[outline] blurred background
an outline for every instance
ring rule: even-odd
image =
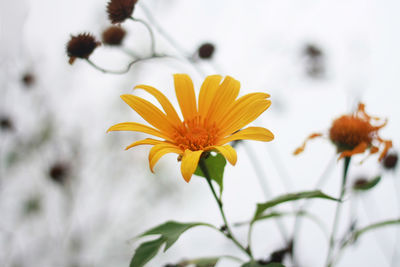
[[[138,243],[131,239],[149,228],[169,220],[185,222],[202,221],[222,226],[217,206],[203,178],[193,177],[189,184],[182,179],[174,154],[163,157],[151,174],[147,158],[149,147],[142,146],[124,152],[125,146],[146,136],[139,133],[125,132],[105,134],[108,127],[119,122],[143,120],[118,97],[130,92],[136,84],[148,84],[160,89],[176,104],[172,77],[173,73],[189,73],[198,91],[205,74],[233,75],[242,84],[241,94],[259,91],[271,94],[272,106],[252,124],[270,129],[275,135],[274,142],[262,143],[248,141],[237,144],[238,164],[225,169],[224,208],[231,223],[250,219],[255,209],[255,204],[287,192],[315,189],[317,181],[323,176],[322,190],[331,195],[338,196],[343,162],[337,162],[334,146],[326,139],[311,141],[303,154],[295,157],[291,154],[311,132],[327,132],[333,119],[343,114],[354,111],[359,101],[365,102],[367,113],[388,119],[388,125],[380,131],[382,138],[393,140],[394,148],[390,153],[396,153],[400,135],[399,98],[400,74],[399,1],[357,0],[276,0],[232,1],[192,0],[139,0],[132,16],[148,21],[153,28],[157,24],[176,44],[172,43],[155,27],[156,52],[173,57],[149,59],[136,64],[124,75],[114,75],[100,72],[81,59],[70,65],[65,49],[71,35],[89,31],[101,41],[101,32],[110,25],[106,12],[107,1],[89,0],[83,1],[21,0],[0,2],[0,237],[0,266],[15,267],[90,267],[127,266]],[[369,179],[381,175],[381,182],[368,193],[356,193],[345,203],[339,233],[344,235],[352,223],[361,227],[381,220],[400,218],[399,192],[400,188],[399,173],[397,169],[386,170],[373,155],[361,165],[362,156],[356,156],[350,168],[348,188],[358,179]],[[338,266],[400,266],[400,230],[395,227],[389,227],[364,236],[344,253]],[[244,255],[221,235],[202,227],[186,232],[167,253],[161,253],[147,266],[162,266],[190,258],[220,255]],[[151,54],[149,33],[141,23],[127,21],[122,24],[127,33],[121,47],[99,46],[89,58],[98,65],[111,70],[123,69],[132,59],[128,52],[145,57]],[[281,249],[293,231],[294,217],[279,220],[280,228],[274,220],[257,223],[254,228],[253,245],[256,258],[268,258],[272,252]],[[325,233],[305,218],[294,250],[300,266],[323,266],[328,244]],[[316,199],[309,207],[310,211],[320,218],[329,233],[333,218],[335,203]],[[210,58],[199,59],[198,47],[209,42],[215,49]],[[246,241],[246,227],[233,228],[240,241]],[[224,258],[216,266],[240,266],[235,262]],[[289,204],[281,207],[282,211],[293,211],[293,206]]]

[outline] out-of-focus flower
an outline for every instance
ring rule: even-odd
[[[70,172],[70,168],[69,165],[63,162],[55,162],[50,168],[48,173],[50,178],[54,181],[60,184],[64,184]]]
[[[198,50],[198,54],[201,59],[210,59],[212,57],[215,50],[215,46],[213,44],[209,43],[205,43],[201,45]]]
[[[107,9],[108,17],[112,24],[116,24],[124,22],[127,19],[131,17],[137,0],[112,0],[107,4]]]
[[[107,131],[136,131],[153,135],[165,140],[160,140],[149,138],[132,143],[126,149],[145,144],[153,145],[149,155],[150,170],[152,171],[157,161],[164,155],[168,153],[175,153],[179,155],[178,160],[181,160],[181,172],[184,179],[189,182],[197,167],[201,154],[205,151],[215,150],[221,153],[233,166],[237,159],[236,151],[228,143],[235,140],[249,139],[260,141],[271,141],[274,137],[270,131],[261,127],[250,127],[242,129],[262,114],[270,105],[269,95],[265,93],[253,93],[245,95],[237,99],[240,87],[240,83],[232,77],[227,76],[223,81],[220,75],[207,76],[201,87],[197,103],[193,84],[191,78],[185,74],[174,74],[175,91],[183,117],[183,123],[168,99],[159,90],[147,85],[139,85],[135,87],[146,91],[155,97],[163,107],[164,113],[155,106],[142,98],[132,95],[122,95],[121,98],[153,127],[133,122],[120,123],[110,127]]]
[[[10,118],[6,116],[2,115],[0,117],[0,129],[4,131],[10,131],[14,129],[13,123],[12,122]]]
[[[22,83],[27,87],[29,87],[33,85],[35,81],[35,78],[33,74],[28,72],[24,74],[23,75],[21,79]]]
[[[392,170],[396,168],[398,160],[398,154],[394,152],[390,152],[392,153],[387,154],[384,158],[382,163],[385,169],[390,170]]]
[[[126,34],[126,32],[122,27],[116,26],[111,26],[109,27],[103,31],[102,36],[102,40],[104,44],[114,46],[120,46]]]
[[[320,78],[324,76],[325,70],[325,57],[323,51],[317,46],[313,44],[309,44],[305,46],[303,53],[305,59],[306,69],[306,73],[312,78]]]
[[[339,159],[346,157],[350,157],[355,154],[364,153],[368,148],[371,155],[380,151],[380,146],[383,145],[383,149],[379,157],[379,162],[384,158],[388,151],[392,146],[392,142],[389,140],[384,140],[379,136],[378,131],[386,125],[387,121],[382,122],[378,125],[374,125],[374,122],[378,122],[382,119],[376,117],[372,117],[365,112],[365,104],[360,103],[357,110],[354,114],[344,115],[334,120],[329,131],[329,139],[336,145],[337,151],[340,155]],[[321,133],[312,133],[300,147],[295,150],[294,154],[296,155],[304,151],[307,141],[324,135]]]
[[[88,59],[89,57],[92,53],[101,43],[96,40],[94,36],[88,33],[82,33],[75,36],[71,36],[71,38],[67,44],[67,54],[69,57],[69,64],[73,64],[76,58]]]

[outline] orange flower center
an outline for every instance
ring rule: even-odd
[[[364,142],[368,145],[370,145],[372,141],[373,137],[372,135],[376,128],[372,126],[369,122],[361,118],[351,115],[344,115],[334,121],[330,130],[330,137],[331,141],[337,145],[339,151],[341,151],[354,148],[361,143]]]
[[[216,144],[217,136],[218,131],[214,123],[213,125],[207,125],[204,121],[200,116],[197,116],[192,119],[187,121],[184,121],[180,127],[175,131],[174,135],[174,139],[177,145],[183,150],[188,149],[194,151],[200,150],[204,150],[206,147],[211,146]]]

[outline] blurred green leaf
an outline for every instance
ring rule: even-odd
[[[137,248],[133,257],[130,264],[130,267],[139,267],[143,266],[155,256],[165,241],[166,240],[162,237],[158,238],[158,239],[150,241],[143,243]]]
[[[360,229],[355,232],[354,236],[354,240],[356,240],[363,234],[370,231],[375,229],[380,228],[387,226],[398,224],[400,224],[400,219],[396,219],[394,220],[389,220],[373,224],[370,225]]]
[[[307,191],[303,192],[286,194],[275,198],[271,200],[264,203],[261,203],[257,204],[257,208],[254,216],[253,221],[255,221],[259,219],[263,212],[270,208],[285,202],[294,201],[302,199],[318,198],[331,200],[338,201],[338,199],[332,197],[325,194],[318,190],[314,191]]]
[[[366,191],[371,189],[375,187],[381,180],[381,176],[378,176],[373,179],[364,183],[357,184],[357,183],[355,184],[353,188],[356,190],[362,191]]]
[[[221,194],[223,190],[223,178],[224,170],[226,163],[226,159],[219,153],[218,152],[215,156],[211,154],[210,153],[208,157],[204,159],[203,160],[206,166],[209,173],[210,178],[216,182],[219,186]],[[194,174],[206,178],[203,172],[199,166],[198,166]]]
[[[279,263],[273,263],[263,264],[259,263],[256,261],[251,261],[247,263],[246,263],[240,266],[243,267],[285,267],[285,266]]]
[[[130,267],[141,267],[153,258],[158,252],[161,246],[165,243],[164,252],[174,244],[178,239],[182,233],[193,227],[198,226],[207,226],[215,229],[215,227],[209,224],[203,223],[180,223],[173,221],[169,221],[147,231],[139,236],[140,237],[148,236],[153,235],[161,235],[158,239],[146,242],[141,244],[136,250],[131,262]]]

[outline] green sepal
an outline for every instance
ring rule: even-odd
[[[199,159],[202,160],[207,168],[210,178],[215,181],[218,185],[220,189],[220,194],[222,194],[223,190],[223,179],[224,169],[226,164],[226,160],[222,154],[218,153],[215,156],[210,153],[204,158]],[[194,174],[202,177],[206,178],[205,174],[204,174],[199,165],[198,165],[196,170]]]

